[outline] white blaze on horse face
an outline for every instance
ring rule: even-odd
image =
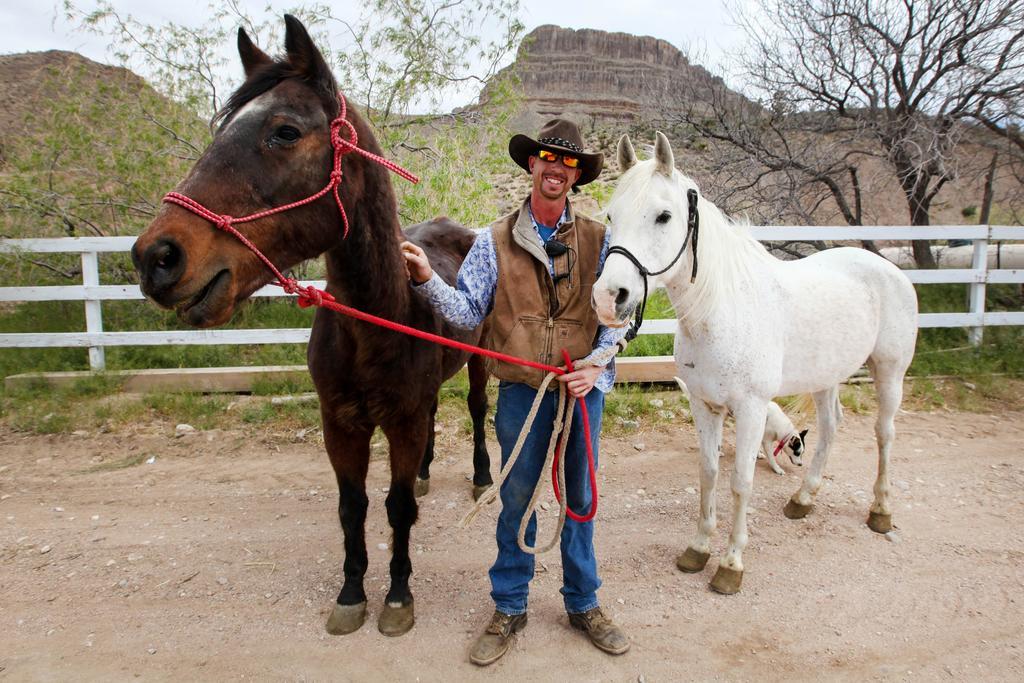
[[[273,104],[275,99],[272,91],[269,91],[254,98],[237,111],[223,127],[219,133],[226,134],[234,128],[239,126],[244,122],[255,118],[262,119]]]

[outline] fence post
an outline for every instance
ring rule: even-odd
[[[988,239],[974,239],[973,244],[972,268],[974,272],[974,279],[969,287],[969,313],[984,316],[987,275],[988,249]],[[984,327],[983,320],[981,325],[969,327],[969,343],[975,347],[982,343]],[[991,226],[986,225],[987,234],[991,234]]]
[[[103,332],[102,317],[102,305],[101,300],[85,298],[86,330],[88,334],[98,334]],[[83,252],[81,256],[83,281],[85,287],[100,285],[99,275],[98,252]],[[103,346],[89,346],[89,357],[90,369],[95,372],[105,370],[105,352]]]

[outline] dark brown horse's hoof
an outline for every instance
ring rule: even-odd
[[[805,518],[811,511],[813,509],[813,505],[806,505],[800,504],[791,499],[790,499],[785,506],[783,512],[786,517],[793,520]]]
[[[729,595],[739,592],[741,586],[743,574],[742,570],[738,571],[724,566],[719,566],[709,585],[711,589],[720,594]]]
[[[682,571],[688,573],[697,573],[703,570],[710,557],[710,553],[696,551],[691,547],[687,547],[684,553],[678,556],[676,562],[677,568]]]
[[[425,479],[417,477],[414,487],[414,496],[418,498],[427,495],[430,490],[430,478]]]
[[[488,484],[486,485],[474,485],[472,493],[474,501],[478,501],[481,496],[488,490],[491,488],[492,484]]]
[[[414,604],[411,596],[407,605],[385,603],[378,622],[378,629],[383,635],[393,637],[402,635],[409,631],[414,625]]]
[[[335,604],[332,612],[327,621],[326,628],[327,632],[332,635],[345,635],[357,631],[365,622],[367,607],[366,601],[353,605],[345,605]]]
[[[892,518],[891,514],[884,514],[873,512],[869,512],[869,516],[867,522],[868,527],[873,531],[882,534],[889,533],[892,529]]]

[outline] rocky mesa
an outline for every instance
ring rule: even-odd
[[[569,29],[545,24],[530,32],[522,41],[515,62],[504,70],[519,78],[524,96],[524,112],[527,117],[543,120],[566,113],[579,120],[588,119],[596,123],[642,120],[656,121],[700,101],[708,86],[722,82],[699,65],[692,64],[684,53],[667,41],[651,37],[586,29]],[[481,101],[488,96],[485,89]]]

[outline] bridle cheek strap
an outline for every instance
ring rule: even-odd
[[[207,220],[217,228],[231,234],[253,252],[277,277],[277,282],[287,293],[299,295],[299,305],[305,307],[318,304],[330,295],[313,287],[300,287],[296,280],[283,276],[274,264],[249,240],[232,226],[236,224],[253,221],[312,203],[328,193],[332,193],[342,219],[344,239],[349,233],[349,221],[339,194],[339,188],[343,175],[341,167],[342,157],[346,154],[354,152],[382,166],[413,183],[419,183],[419,178],[395,163],[381,156],[358,147],[358,134],[353,125],[347,118],[347,103],[345,97],[338,93],[340,108],[337,117],[330,123],[330,138],[333,150],[333,163],[327,185],[316,193],[298,201],[261,211],[242,217],[235,217],[225,214],[217,214],[190,197],[173,191],[164,195],[163,202],[175,204]]]
[[[688,208],[687,231],[683,243],[674,258],[664,267],[657,271],[649,271],[634,254],[624,247],[617,245],[610,247],[606,255],[606,259],[614,254],[620,254],[629,260],[638,271],[642,278],[644,290],[643,297],[637,305],[634,319],[625,336],[627,343],[635,339],[642,324],[648,296],[648,277],[660,275],[666,272],[676,264],[692,241],[692,249],[693,255],[690,282],[694,282],[697,274],[698,262],[697,252],[700,220],[698,208],[698,192],[694,189],[687,189]]]

